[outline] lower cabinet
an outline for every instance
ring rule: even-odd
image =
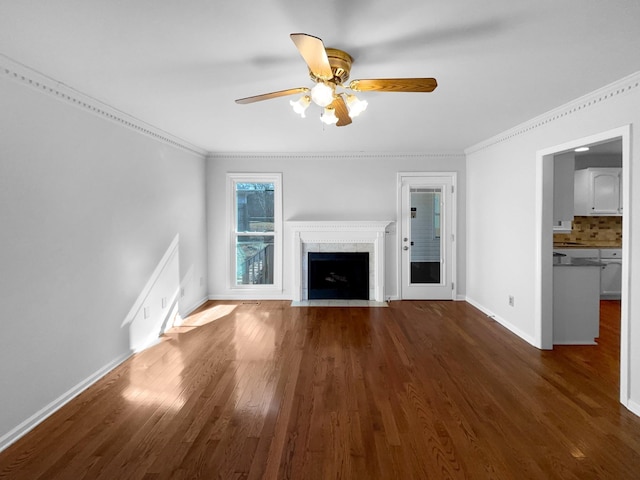
[[[596,345],[595,339],[599,336],[599,310],[600,268],[597,264],[593,266],[553,266],[553,345]]]
[[[600,249],[600,262],[604,264],[601,270],[601,289],[600,291],[602,299],[621,299],[622,275],[622,253],[620,249]]]

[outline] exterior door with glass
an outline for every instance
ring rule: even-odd
[[[455,208],[454,197],[455,177],[451,175],[434,175],[401,177],[401,295],[403,299],[455,299],[454,262],[455,233],[453,221]]]

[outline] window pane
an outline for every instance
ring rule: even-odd
[[[439,284],[441,280],[441,250],[440,227],[440,206],[442,195],[442,188],[411,188],[411,265],[410,280],[412,284]]]
[[[236,183],[236,202],[237,210],[236,215],[237,223],[236,227],[238,232],[274,232],[274,183]]]
[[[273,270],[274,262],[274,236],[246,236],[238,235],[236,245],[236,285],[274,284],[274,274]]]

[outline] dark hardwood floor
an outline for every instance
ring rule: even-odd
[[[408,301],[391,303],[389,308],[293,308],[285,301],[209,302],[182,325],[168,333],[160,344],[131,358],[0,454],[0,478],[21,479],[307,479],[640,479],[640,420],[619,404],[619,302],[603,302],[600,345],[588,347],[558,347],[552,351],[537,351],[465,302]]]

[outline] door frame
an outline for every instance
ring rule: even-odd
[[[453,188],[451,196],[451,219],[450,232],[452,236],[451,247],[451,281],[453,285],[451,292],[451,300],[456,300],[458,288],[457,275],[457,197],[458,193],[457,178],[457,172],[445,171],[445,172],[432,171],[428,172],[397,172],[397,202],[396,225],[396,256],[397,260],[396,281],[399,299],[403,300],[402,291],[402,275],[403,271],[402,250],[402,187],[404,179],[410,179],[418,177],[434,178],[449,177]]]
[[[586,144],[590,144],[622,138],[622,196],[623,200],[622,261],[621,330],[620,357],[620,402],[628,409],[630,398],[630,381],[629,377],[630,345],[629,311],[630,307],[629,283],[630,279],[629,273],[632,238],[629,226],[631,217],[631,179],[630,170],[631,126],[627,125],[597,134],[580,138],[536,152],[536,272],[534,302],[535,336],[535,346],[542,349],[553,349],[553,267],[552,263],[553,237],[553,169],[554,155]]]

